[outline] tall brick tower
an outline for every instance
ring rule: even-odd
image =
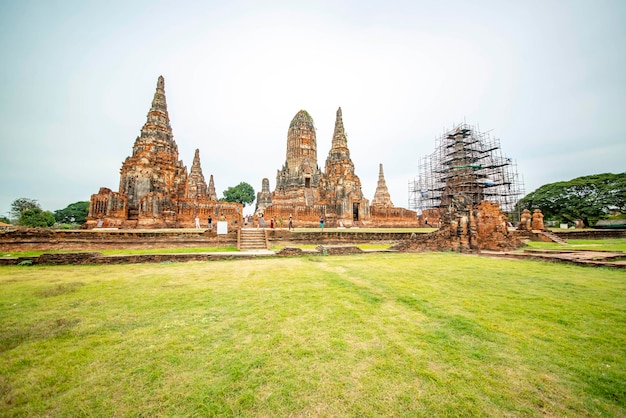
[[[221,202],[217,200],[212,176],[207,187],[200,163],[199,149],[196,149],[192,167],[189,174],[179,155],[170,124],[164,88],[164,78],[160,75],[147,119],[134,143],[131,156],[127,157],[120,170],[119,193],[102,187],[99,192],[91,196],[89,214],[84,227],[151,228],[184,227],[195,226],[195,218],[206,219],[210,216],[222,215],[234,224],[238,224],[242,218],[243,208],[241,204],[229,202]]]
[[[355,173],[354,164],[350,157],[342,116],[342,111],[340,106],[337,111],[331,149],[326,160],[323,198],[336,214],[336,220],[349,225],[352,221],[358,221],[368,216],[369,208],[368,201],[363,196],[360,179]]]
[[[128,219],[135,219],[139,211],[139,204],[144,197],[151,193],[159,195],[162,204],[169,206],[172,199],[184,196],[187,177],[187,171],[182,161],[179,161],[178,147],[174,140],[168,113],[164,88],[164,78],[159,76],[155,93],[146,121],[141,130],[140,136],[135,140],[132,155],[126,158],[120,170],[120,180],[119,193],[128,198]]]
[[[277,205],[300,202],[308,206],[314,204],[320,197],[318,186],[322,173],[317,164],[317,147],[314,123],[310,115],[304,110],[300,110],[291,121],[288,132],[287,142],[286,161],[282,169],[277,172],[275,191],[272,195],[272,202]]]

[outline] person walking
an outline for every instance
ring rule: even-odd
[[[290,213],[289,219],[289,221],[288,228],[290,232],[293,228],[293,224],[292,215]]]

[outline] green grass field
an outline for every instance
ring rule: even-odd
[[[586,250],[609,251],[617,251],[626,252],[626,239],[622,238],[615,239],[589,240],[567,240],[567,244],[561,244],[550,242],[528,242],[529,248],[538,249],[561,250]]]
[[[212,247],[188,247],[166,248],[129,249],[106,249],[84,250],[38,250],[22,251],[4,252],[0,251],[0,257],[27,257],[38,256],[44,254],[65,253],[90,252],[97,252],[104,255],[116,255],[121,254],[125,255],[144,254],[170,254],[193,253],[229,252],[238,252],[236,246],[214,246]]]
[[[180,263],[153,265],[0,267],[0,416],[539,416],[626,416],[626,272],[531,261],[493,259],[449,253],[424,254],[388,254]]]

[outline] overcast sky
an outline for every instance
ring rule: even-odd
[[[180,158],[190,168],[197,147],[206,179],[213,173],[218,193],[245,180],[258,192],[265,176],[274,191],[276,171],[284,165],[289,122],[301,108],[312,114],[317,130],[318,164],[323,168],[330,149],[336,109],[341,106],[351,154],[366,197],[373,199],[381,162],[394,205],[408,207],[408,182],[416,177],[418,159],[433,152],[437,135],[463,120],[500,139],[503,153],[515,161],[527,193],[545,184],[591,174],[626,171],[625,99],[626,95],[626,1],[579,0],[469,1],[305,1],[179,1],[0,0],[0,215],[8,215],[11,202],[20,197],[36,199],[45,210],[55,211],[75,202],[87,200],[102,187],[119,189],[119,171],[145,121],[159,75],[163,75],[170,119]]]

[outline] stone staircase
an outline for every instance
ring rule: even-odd
[[[266,236],[266,231],[263,229],[253,229],[243,228],[239,230],[238,243],[238,248],[240,251],[259,250],[268,250],[268,242]]]
[[[566,241],[550,231],[546,230],[542,231],[537,231],[547,237],[552,241],[561,244],[567,244],[567,241]]]

